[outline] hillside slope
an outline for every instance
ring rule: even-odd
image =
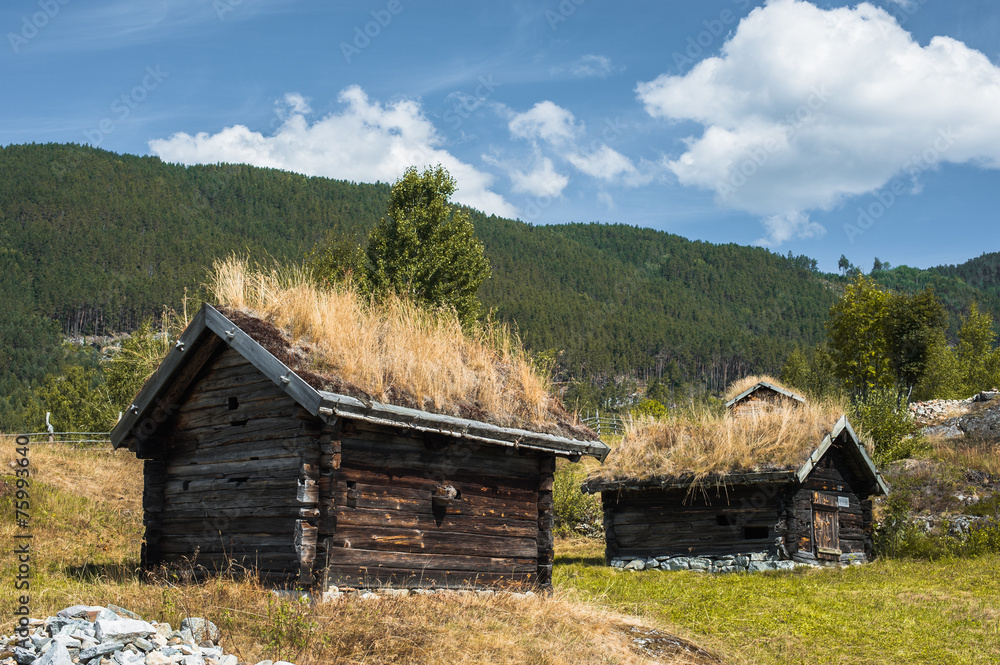
[[[389,184],[358,184],[241,165],[178,166],[154,158],[116,154],[79,145],[31,145],[0,147],[0,381],[6,396],[53,368],[58,335],[132,330],[146,316],[159,314],[165,306],[179,306],[185,289],[198,289],[212,260],[235,251],[263,260],[300,261],[311,248],[328,236],[364,237],[385,209]],[[601,378],[625,374],[660,375],[719,389],[734,377],[751,372],[776,372],[792,347],[813,345],[823,339],[825,318],[845,278],[815,273],[808,258],[777,255],[763,248],[695,242],[667,233],[623,225],[575,224],[540,227],[470,211],[495,272],[480,292],[485,305],[503,320],[514,322],[530,350],[555,354],[559,378]],[[956,313],[977,297],[995,314],[1000,313],[996,260],[982,257],[967,264],[930,271],[885,270],[880,279],[907,288],[933,282]]]

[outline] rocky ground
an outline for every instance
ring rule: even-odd
[[[925,436],[940,436],[946,438],[963,438],[967,436],[1000,438],[1000,400],[997,399],[998,391],[992,390],[981,392],[970,398],[963,400],[936,400],[910,403],[909,409],[918,425],[922,427]]]
[[[935,400],[910,404],[909,408],[922,433],[937,454],[930,459],[906,459],[893,462],[882,472],[893,490],[892,495],[876,500],[877,517],[884,518],[886,512],[904,502],[908,509],[908,520],[925,532],[961,539],[967,537],[971,530],[1000,523],[1000,473],[996,472],[996,461],[1000,447],[1000,399],[996,390],[981,392],[966,400]],[[984,468],[982,462],[993,459],[994,463]],[[942,454],[946,449],[953,457]]]
[[[17,635],[0,637],[0,665],[242,665],[235,655],[227,655],[217,643],[220,637],[219,629],[211,622],[200,618],[184,618],[178,630],[173,630],[169,624],[143,621],[139,616],[123,608],[76,605],[57,612],[56,616],[44,620],[23,618],[20,625],[29,633],[27,638]],[[291,665],[281,662],[264,661],[256,665]]]

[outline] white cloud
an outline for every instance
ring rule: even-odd
[[[310,114],[312,111],[307,99],[298,93],[287,93],[283,99],[284,102],[292,114]]]
[[[577,78],[605,78],[621,70],[613,65],[609,57],[598,55],[585,55],[571,65],[569,70],[572,75]]]
[[[543,149],[538,140],[548,144],[548,150],[562,161],[567,162],[583,174],[609,182],[616,182],[629,186],[636,186],[650,182],[654,165],[643,162],[643,169],[637,168],[630,159],[607,145],[603,139],[596,139],[583,147],[586,131],[584,123],[578,122],[572,112],[547,100],[535,104],[530,110],[523,113],[513,113],[508,125],[512,138],[531,140],[538,161]],[[515,167],[508,165],[506,170],[515,183],[524,182],[524,174]]]
[[[508,171],[512,181],[513,192],[527,194],[539,197],[547,196],[552,197],[559,197],[569,182],[569,178],[555,170],[552,160],[546,157],[541,157],[536,160],[535,168],[528,173],[511,166]]]
[[[705,59],[684,76],[664,76],[638,85],[637,94],[651,117],[695,121],[705,126],[701,136],[689,138],[683,155],[664,164],[685,185],[714,190],[721,204],[760,215],[773,244],[794,237],[813,237],[820,231],[808,218],[806,211],[831,209],[848,197],[878,190],[903,173],[914,192],[919,174],[942,162],[969,163],[991,168],[1000,167],[1000,73],[986,56],[949,37],[935,37],[923,48],[885,11],[865,2],[852,8],[822,10],[802,0],[772,0],[746,17],[717,57]]]
[[[612,181],[622,178],[628,180],[641,179],[639,172],[629,159],[606,145],[602,145],[598,149],[586,154],[575,152],[566,154],[565,158],[576,168],[587,175],[607,181]]]
[[[572,113],[548,100],[537,103],[528,111],[513,116],[509,122],[508,127],[512,137],[533,140],[539,139],[552,143],[558,143],[571,140],[577,136],[582,129],[576,125],[576,120]]]
[[[757,240],[756,244],[763,245],[772,244],[779,245],[788,240],[795,238],[808,238],[821,237],[826,233],[826,229],[821,225],[810,220],[808,214],[798,211],[785,214],[772,215],[762,220],[762,224],[769,234],[765,237]]]
[[[182,133],[149,142],[150,150],[164,160],[186,164],[230,162],[282,169],[310,175],[366,182],[390,182],[400,177],[408,166],[423,168],[441,163],[457,181],[456,201],[499,216],[514,216],[518,211],[500,195],[491,190],[493,177],[460,160],[440,147],[443,141],[416,101],[404,100],[385,105],[370,100],[359,86],[352,86],[340,92],[339,101],[347,106],[341,113],[332,113],[311,123],[306,117],[310,112],[307,100],[297,93],[287,94],[277,109],[282,123],[271,137],[241,125],[227,127],[215,134],[199,133],[194,136]]]

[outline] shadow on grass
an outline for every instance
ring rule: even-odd
[[[605,557],[601,556],[585,556],[563,555],[556,555],[553,562],[558,565],[569,565],[576,564],[594,567],[606,567]]]
[[[117,583],[137,581],[146,581],[147,577],[137,561],[125,561],[125,562],[106,564],[87,564],[80,566],[71,566],[64,569],[65,576],[84,582],[113,582]]]

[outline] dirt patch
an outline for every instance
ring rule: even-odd
[[[718,656],[695,644],[682,638],[668,634],[653,628],[623,624],[614,628],[629,639],[634,650],[644,656],[660,661],[672,663],[688,663],[692,665],[713,664],[724,663]]]

